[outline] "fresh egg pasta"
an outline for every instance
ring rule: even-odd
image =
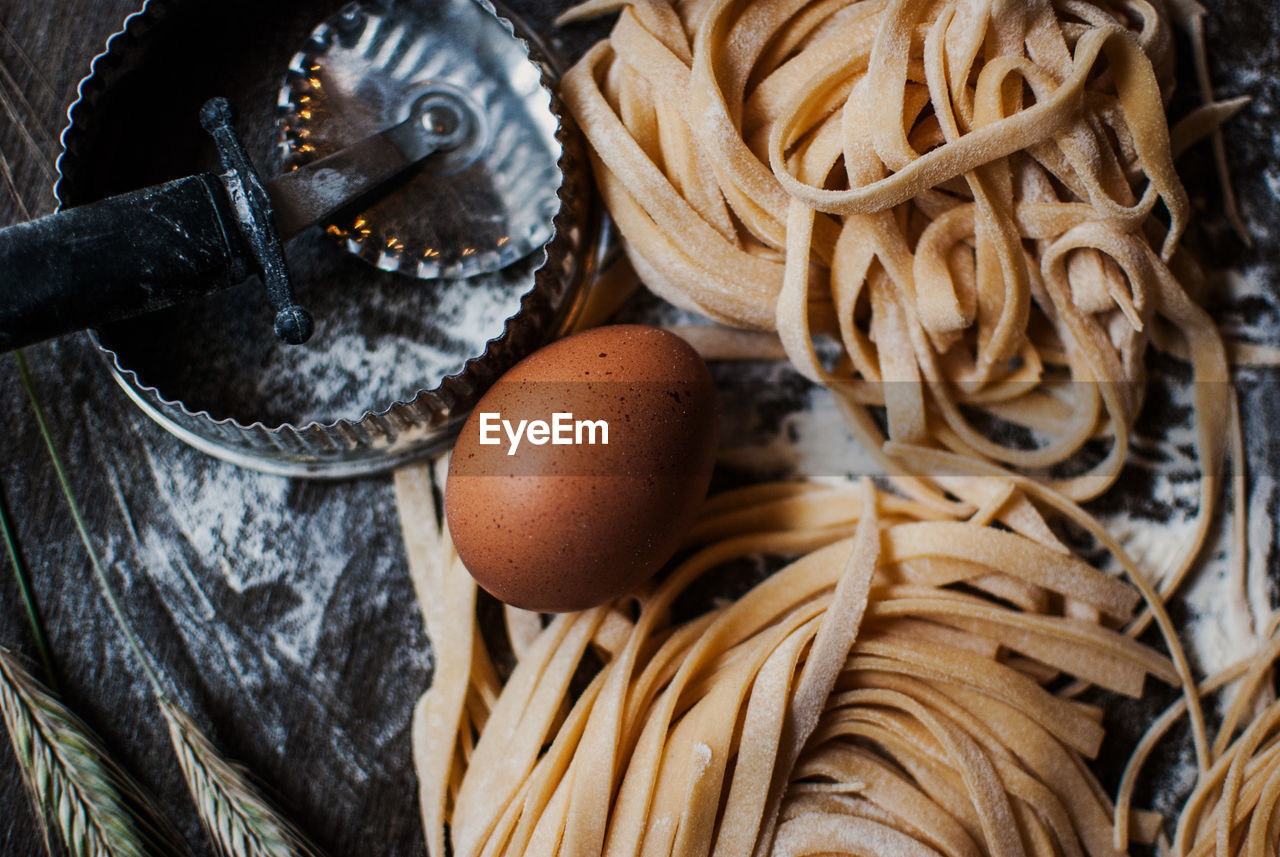
[[[1099,710],[1052,692],[1072,677],[1123,695],[1139,696],[1148,677],[1177,684],[1188,674],[1179,648],[1174,662],[1116,630],[1142,599],[1137,589],[1080,561],[1058,542],[1027,495],[999,478],[956,482],[955,514],[862,484],[768,483],[713,497],[694,528],[685,559],[662,580],[610,605],[556,617],[534,633],[518,615],[509,624],[517,664],[501,684],[472,607],[465,612],[440,606],[474,604],[474,587],[443,534],[410,554],[438,660],[436,676],[414,720],[429,853],[467,855],[813,854],[1116,855],[1114,812],[1086,766],[1103,739]],[[794,558],[736,599],[673,622],[672,605],[701,578],[733,560],[763,554]],[[412,473],[401,472],[402,509],[416,490],[418,522],[432,514],[430,492],[416,489]],[[1131,832],[1149,838],[1155,825],[1141,813]]]
[[[648,1],[585,3],[564,19],[621,9],[617,24],[565,77],[561,91],[591,144],[595,175],[634,266],[647,286],[669,301],[730,325],[775,330],[796,369],[847,401],[852,426],[874,451],[888,441],[946,449],[1043,478],[1076,501],[1098,496],[1118,477],[1144,391],[1143,356],[1153,337],[1179,346],[1196,368],[1206,521],[1222,459],[1229,410],[1226,355],[1213,322],[1188,294],[1199,289],[1198,272],[1178,247],[1190,210],[1173,165],[1174,144],[1210,131],[1203,112],[1170,135],[1163,106],[1172,84],[1171,17],[1155,2],[803,0],[777,3]],[[1074,473],[1058,474],[1090,441],[1104,439],[1108,451]],[[839,362],[822,361],[813,342],[822,335],[840,342]],[[1000,424],[1033,432],[1036,442],[993,436]],[[867,417],[868,407],[884,410],[883,426]],[[896,457],[886,463],[891,472],[910,466]]]

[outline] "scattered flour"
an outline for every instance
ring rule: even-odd
[[[444,377],[459,372],[467,360],[483,353],[488,342],[502,334],[506,320],[516,314],[542,256],[535,254],[499,272],[460,281],[422,281],[377,270],[326,245],[321,238],[303,236],[290,248],[298,299],[316,318],[315,335],[302,347],[279,343],[270,330],[271,313],[259,285],[252,281],[189,306],[122,323],[104,331],[103,342],[120,353],[122,362],[168,399],[182,402],[192,411],[206,410],[217,419],[233,418],[244,424],[261,422],[269,426],[359,419],[367,410],[379,410],[437,386]]]

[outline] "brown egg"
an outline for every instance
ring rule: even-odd
[[[512,368],[485,394],[464,425],[453,452],[445,492],[446,519],[462,562],[483,588],[508,604],[544,612],[580,610],[606,602],[642,584],[673,555],[707,492],[717,441],[717,410],[711,377],[701,357],[679,337],[654,327],[619,325],[585,331],[542,348]]]

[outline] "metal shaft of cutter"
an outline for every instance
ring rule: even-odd
[[[467,107],[449,93],[435,92],[419,100],[405,121],[320,160],[299,168],[265,184],[272,205],[276,227],[282,241],[287,241],[312,225],[326,221],[339,211],[389,183],[406,170],[434,153],[455,149],[463,145],[473,133],[474,122]]]

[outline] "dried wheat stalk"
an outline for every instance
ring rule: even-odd
[[[26,671],[15,654],[0,646],[0,706],[19,766],[34,803],[48,843],[51,826],[73,857],[147,857],[159,838],[154,827],[141,819],[134,807],[151,807],[147,796],[112,760],[88,727]]]
[[[223,758],[189,715],[167,698],[160,697],[158,702],[169,728],[171,740],[200,817],[221,857],[308,857],[314,853],[297,832],[276,810],[261,797],[244,768]]]

